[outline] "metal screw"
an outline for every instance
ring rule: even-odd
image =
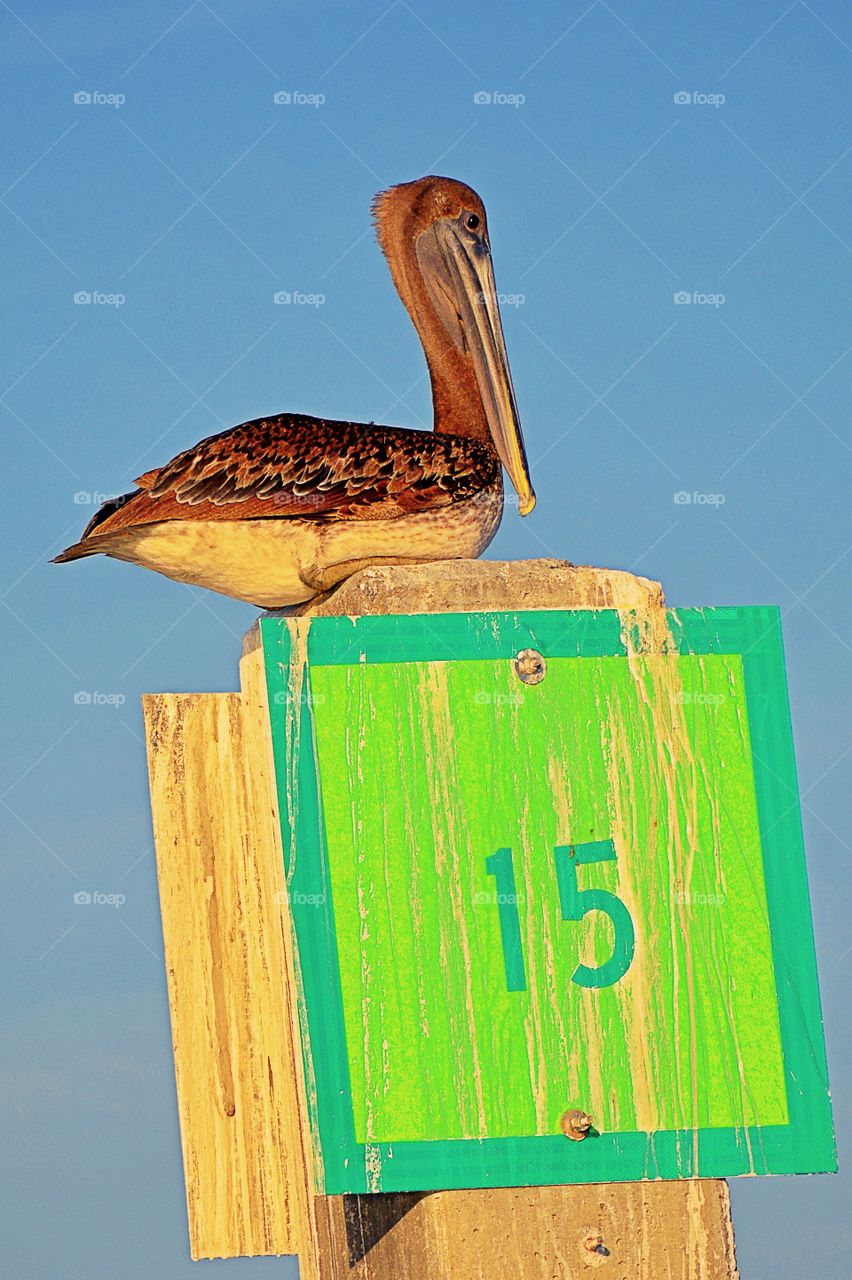
[[[594,1233],[590,1233],[583,1241],[583,1247],[587,1252],[597,1254],[603,1256],[609,1256],[609,1251],[606,1247],[602,1235]]]
[[[525,649],[518,652],[513,661],[514,669],[520,680],[525,684],[534,685],[539,683],[545,678],[546,670],[546,663],[544,657],[539,651],[532,649]]]
[[[587,1135],[593,1124],[592,1118],[582,1110],[573,1109],[565,1112],[561,1119],[561,1126],[563,1134],[568,1138],[574,1141],[582,1141]]]

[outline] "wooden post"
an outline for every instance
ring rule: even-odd
[[[303,1280],[431,1280],[438,1276],[475,1280],[511,1275],[536,1280],[590,1275],[649,1280],[732,1280],[737,1276],[727,1186],[716,1180],[335,1196],[315,1195],[308,1119],[310,1100],[301,1069],[297,967],[285,881],[262,656],[252,631],[241,664],[241,694],[152,695],[144,699],[150,775],[191,1241],[193,1258],[298,1252]],[[652,621],[664,608],[660,585],[625,573],[571,566],[559,560],[510,563],[452,561],[439,564],[362,570],[310,613],[346,615],[584,608],[629,610]]]

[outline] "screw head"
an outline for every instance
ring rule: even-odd
[[[537,650],[529,648],[518,652],[513,661],[514,670],[520,680],[526,684],[535,685],[544,680],[546,673],[546,662],[544,656]]]
[[[585,1237],[583,1241],[583,1247],[587,1252],[597,1254],[603,1256],[608,1256],[609,1251],[606,1249],[603,1236],[597,1232],[591,1231]]]
[[[561,1128],[564,1135],[574,1141],[581,1141],[585,1139],[593,1124],[592,1118],[582,1110],[572,1109],[565,1112],[561,1118]]]

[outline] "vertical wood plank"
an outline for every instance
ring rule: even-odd
[[[594,1275],[599,1280],[738,1280],[728,1189],[724,1180],[696,1181],[313,1197],[311,1207],[315,1253],[311,1263],[322,1280],[489,1280],[514,1275],[525,1280],[557,1280]],[[299,611],[310,616],[418,613],[524,608],[614,608],[652,633],[665,633],[664,599],[660,584],[618,571],[599,570],[550,560],[521,562],[458,562],[397,568],[376,567],[356,574],[323,603]],[[263,709],[262,670],[256,630],[248,635],[241,670],[243,687]],[[307,1112],[303,1110],[303,1136],[307,1145]]]
[[[324,1254],[319,1240],[318,1199],[314,1192],[315,1183],[309,1113],[308,1085],[303,1066],[300,1014],[298,964],[284,870],[285,863],[282,842],[270,724],[267,684],[262,651],[257,648],[244,654],[240,664],[241,699],[243,712],[243,763],[254,831],[264,831],[258,845],[274,864],[274,877],[280,885],[275,894],[280,938],[280,989],[277,1007],[271,1012],[287,1024],[286,1039],[289,1057],[284,1065],[284,1088],[289,1092],[282,1113],[287,1151],[292,1157],[286,1173],[297,1186],[272,1188],[272,1193],[299,1199],[298,1245],[300,1280],[321,1280]]]
[[[151,792],[192,1257],[199,1258],[299,1252],[310,1236],[303,1151],[291,1138],[297,1132],[294,1053],[289,1019],[283,1015],[286,986],[282,905],[284,890],[283,870],[272,824],[254,812],[259,786],[247,787],[240,695],[153,695],[144,700]]]

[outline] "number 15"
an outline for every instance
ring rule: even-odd
[[[604,889],[579,889],[577,874],[577,866],[617,860],[612,839],[554,847],[556,874],[562,920],[579,922],[592,910],[602,911],[610,917],[614,927],[614,942],[611,957],[600,966],[577,965],[571,980],[582,987],[601,988],[613,985],[623,977],[632,963],[635,950],[635,933],[632,919],[626,906],[617,896]],[[502,848],[486,859],[486,871],[495,878],[498,895],[500,925],[508,990],[526,990],[526,984],[512,853],[510,848]]]

